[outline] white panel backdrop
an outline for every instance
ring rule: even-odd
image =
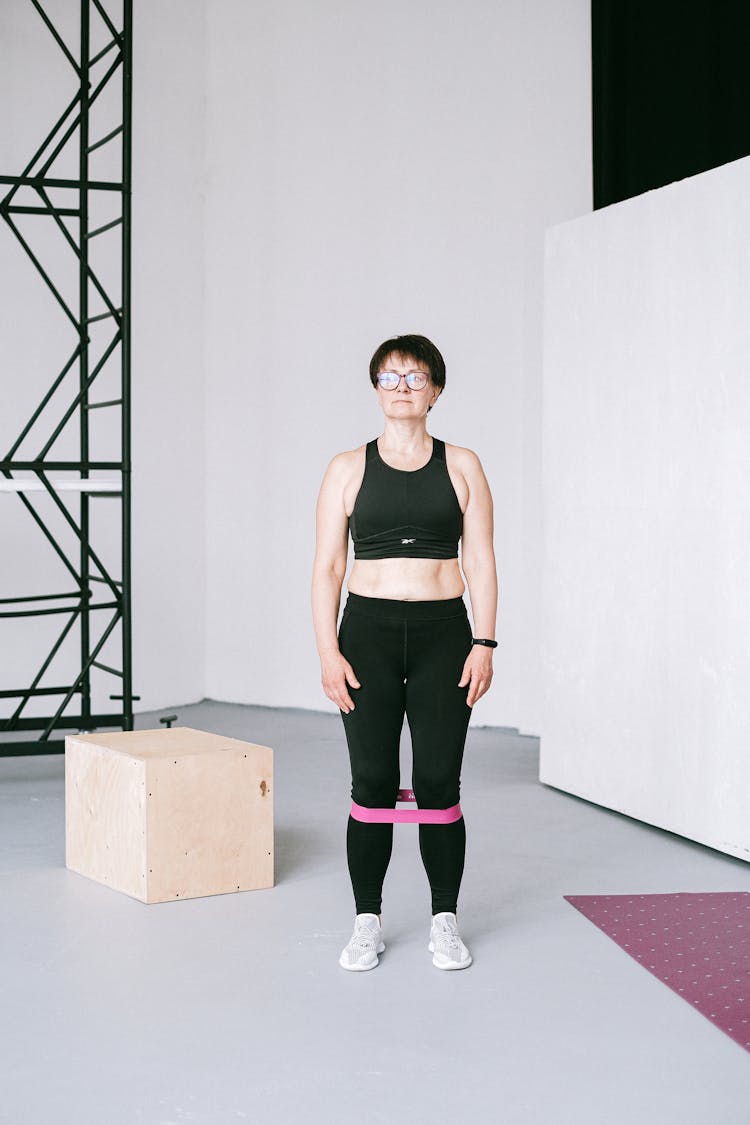
[[[544,782],[747,860],[750,856],[750,585],[750,317],[750,159],[745,159],[554,228],[547,238],[544,398],[544,549],[543,718],[540,778]]]

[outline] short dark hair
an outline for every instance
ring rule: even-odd
[[[377,377],[384,360],[392,354],[399,354],[402,358],[413,359],[427,365],[433,384],[441,389],[445,387],[446,375],[445,362],[438,348],[425,336],[411,334],[398,336],[385,341],[378,347],[372,357],[369,368],[372,385],[377,388]]]

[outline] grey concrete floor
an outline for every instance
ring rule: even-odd
[[[17,1125],[70,1122],[79,1125],[208,1125],[297,1123],[501,1122],[505,1125],[747,1125],[750,1121],[750,1055],[635,962],[563,899],[563,895],[750,890],[748,864],[538,783],[538,740],[494,728],[470,729],[464,764],[461,802],[467,822],[467,863],[459,906],[462,933],[474,956],[472,968],[448,974],[434,969],[427,947],[431,908],[414,825],[399,825],[385,889],[383,920],[387,950],[374,972],[346,974],[336,961],[351,932],[353,909],[344,848],[350,784],[343,729],[338,715],[204,702],[176,709],[181,724],[271,745],[275,751],[276,879],[273,889],[147,906],[65,869],[63,757],[0,759],[0,1019],[0,1120]],[[163,712],[138,716],[138,728],[156,727]],[[402,781],[410,780],[405,743]]]

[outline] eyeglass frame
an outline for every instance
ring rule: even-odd
[[[407,387],[411,390],[421,390],[429,384],[432,375],[420,370],[414,370],[406,373],[400,373],[393,371],[384,371],[378,372],[377,377],[378,384],[384,391],[391,392],[398,390],[401,384],[401,379],[405,379]],[[392,387],[387,387],[382,384],[381,377],[387,375],[398,376],[398,382]],[[419,376],[424,379],[424,383],[417,387],[413,387],[409,382],[409,378]]]

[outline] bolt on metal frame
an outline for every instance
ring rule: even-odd
[[[77,91],[20,175],[0,175],[0,189],[11,188],[0,200],[0,216],[28,255],[41,278],[73,327],[75,346],[53,382],[0,463],[0,503],[12,503],[14,493],[71,575],[72,592],[0,597],[0,619],[61,615],[64,623],[29,685],[0,689],[0,699],[19,699],[11,716],[0,720],[0,756],[64,752],[64,731],[114,727],[133,730],[132,651],[131,608],[131,492],[130,359],[132,61],[132,0],[108,0],[107,7],[119,9],[114,18],[100,0],[80,0],[80,53],[77,61],[39,0],[30,0],[76,75]],[[16,215],[39,216],[39,222],[51,223],[74,255],[70,263],[77,272],[78,310],[72,309],[17,226]],[[90,533],[90,505],[108,497],[121,503],[121,577],[113,577],[92,544]],[[77,369],[78,387],[53,433],[32,459],[21,459],[18,449],[68,373]],[[92,460],[89,455],[89,413],[99,408],[120,411],[120,460]],[[112,296],[91,263],[91,244],[101,233],[119,227],[120,295]],[[80,668],[70,684],[41,686],[45,672],[76,623],[80,621]],[[44,490],[78,540],[77,566],[26,494]],[[115,89],[122,122],[106,135],[90,139],[90,109],[106,88]],[[90,154],[120,138],[121,174],[118,180],[93,180],[89,173]],[[108,698],[122,702],[117,712],[92,713],[91,669],[109,674],[119,690]],[[77,419],[79,432],[79,460],[57,460],[47,455],[64,428]],[[91,402],[89,395],[99,374],[119,361],[120,398]],[[121,203],[118,218],[89,230],[90,205],[102,193],[112,193]],[[66,146],[78,144],[78,179],[50,176],[50,168]],[[119,623],[121,636],[122,668],[110,667],[97,658]],[[95,321],[111,321],[111,330],[102,354],[95,358],[89,328]],[[53,714],[41,717],[23,715],[30,699],[60,697]],[[91,56],[92,17],[107,40],[106,46]],[[60,496],[64,491],[79,498],[78,519],[74,518]],[[15,202],[19,189],[32,189],[36,194],[33,207]],[[79,479],[49,479],[49,471],[78,472]],[[49,196],[51,188],[71,205],[58,207]],[[94,290],[104,311],[90,314]],[[79,714],[63,713],[75,699],[80,701]],[[13,738],[13,732],[39,732],[37,738]],[[109,472],[111,480],[90,475],[100,470]]]

